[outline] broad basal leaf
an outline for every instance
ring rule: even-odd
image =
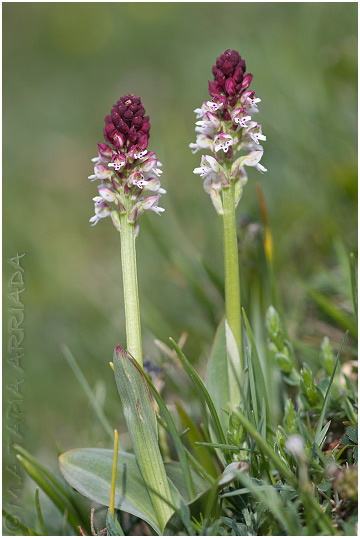
[[[109,506],[113,456],[113,449],[104,449],[87,448],[70,450],[64,453],[59,457],[59,466],[64,477],[71,486],[86,497],[102,505]],[[160,534],[156,515],[150,497],[143,480],[134,455],[119,451],[118,456],[117,475],[115,493],[115,507],[138,517],[147,522],[154,530]]]

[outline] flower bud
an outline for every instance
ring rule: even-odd
[[[100,158],[105,161],[107,161],[111,159],[112,154],[112,150],[109,145],[102,143],[98,143],[99,157]]]
[[[223,487],[229,484],[236,479],[239,473],[244,473],[249,471],[250,467],[249,463],[245,461],[240,461],[238,462],[233,462],[228,465],[224,470],[218,483],[219,487]]]

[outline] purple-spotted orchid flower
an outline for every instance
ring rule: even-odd
[[[220,191],[230,185],[229,181],[235,183],[235,190],[238,204],[241,197],[242,189],[247,180],[245,167],[252,166],[262,173],[266,171],[265,167],[259,163],[263,154],[263,149],[259,142],[265,141],[267,137],[262,134],[262,127],[252,118],[258,111],[257,105],[261,100],[256,96],[255,92],[248,89],[253,77],[251,74],[245,74],[246,68],[245,62],[237,51],[226,50],[216,61],[216,65],[212,69],[215,81],[209,81],[209,90],[212,100],[204,102],[201,107],[194,110],[197,119],[195,130],[197,134],[196,142],[189,145],[193,153],[204,150],[212,153],[214,156],[206,155],[202,157],[201,167],[194,169],[194,173],[199,175],[204,181],[204,190],[210,194],[215,207],[218,213],[222,214]]]
[[[107,143],[98,143],[98,156],[93,159],[94,164],[94,174],[88,177],[93,181],[99,180],[98,195],[93,198],[95,205],[95,215],[89,220],[94,225],[103,218],[110,216],[116,228],[120,231],[120,219],[119,215],[127,213],[129,222],[137,222],[137,218],[146,210],[150,210],[160,215],[165,210],[157,205],[161,195],[167,192],[160,186],[161,165],[154,153],[147,150],[150,130],[149,116],[145,116],[145,110],[139,97],[128,94],[119,99],[116,104],[112,107],[111,114],[105,117],[104,137]]]

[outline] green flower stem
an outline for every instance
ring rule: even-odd
[[[128,218],[129,210],[124,214],[120,215],[120,229],[122,270],[123,278],[124,300],[125,311],[126,329],[127,349],[139,364],[143,366],[140,314],[137,275],[135,237],[135,223],[128,223]]]
[[[235,211],[236,202],[235,197],[235,185],[232,181],[230,186],[223,189],[223,210],[222,221],[223,233],[224,255],[225,277],[225,298],[226,316],[228,323],[236,342],[239,352],[241,363],[243,366],[242,349],[241,322],[240,280],[239,275],[238,246],[237,241]]]

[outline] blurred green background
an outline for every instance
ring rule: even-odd
[[[101,400],[106,390],[105,408],[112,424],[123,430],[116,388],[108,364],[116,344],[125,345],[119,238],[109,218],[90,228],[96,186],[87,179],[102,136],[104,118],[115,101],[126,92],[140,95],[152,122],[150,147],[164,164],[163,185],[168,191],[161,204],[167,209],[161,218],[154,214],[141,217],[138,244],[138,264],[145,353],[157,358],[153,338],[179,337],[183,330],[189,333],[186,349],[193,362],[204,361],[223,310],[222,297],[205,272],[202,260],[222,279],[222,247],[220,222],[193,168],[199,165],[200,154],[192,155],[187,145],[195,140],[193,110],[208,98],[207,85],[215,59],[227,48],[236,48],[247,61],[247,70],[255,75],[251,86],[261,98],[259,120],[267,137],[262,163],[269,169],[263,177],[253,169],[237,214],[262,224],[254,182],[262,183],[275,244],[277,277],[289,323],[296,336],[308,335],[302,323],[306,295],[297,280],[312,282],[331,271],[336,277],[340,258],[357,247],[357,4],[353,3],[3,3],[3,146],[4,292],[13,273],[7,259],[22,251],[25,274],[25,341],[22,443],[45,463],[56,466],[56,442],[64,449],[78,446],[109,445],[101,429],[92,425],[93,414],[59,348],[63,341],[69,346]],[[10,299],[4,299],[4,383],[13,381],[15,371],[6,363]],[[244,305],[251,301],[251,277],[256,269],[244,259]],[[5,413],[10,391],[4,390]],[[4,444],[9,436],[4,419]],[[5,480],[14,480],[5,467]],[[5,460],[12,457],[4,448]]]

